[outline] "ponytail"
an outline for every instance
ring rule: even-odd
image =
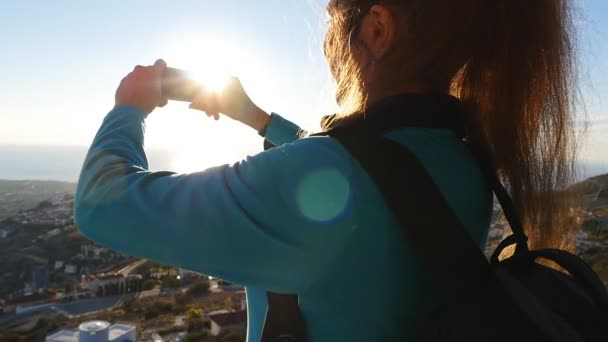
[[[469,121],[469,141],[488,153],[510,191],[517,208],[523,217],[531,240],[534,247],[570,247],[564,238],[571,235],[566,223],[569,207],[563,192],[573,179],[575,171],[574,102],[577,87],[575,73],[576,69],[571,11],[568,0],[500,0],[484,6],[473,23],[468,59],[452,82],[452,92],[470,107],[472,115]]]

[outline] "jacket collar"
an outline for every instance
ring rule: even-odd
[[[387,97],[369,106],[365,111],[353,114],[345,118],[339,119],[332,123],[325,133],[330,134],[338,130],[343,131],[351,131],[355,133],[381,133],[394,128],[407,127],[432,128],[452,130],[461,138],[465,138],[465,126],[466,118],[463,104],[455,97],[443,94],[403,94]],[[336,118],[335,114],[323,118],[322,123],[329,122]]]

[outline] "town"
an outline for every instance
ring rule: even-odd
[[[78,341],[78,335],[102,326],[109,335],[108,341],[244,341],[246,326],[246,309],[244,289],[240,286],[192,272],[126,256],[90,242],[79,233],[73,222],[73,194],[56,194],[31,209],[21,210],[0,223],[0,341]],[[90,324],[86,322],[106,322],[112,323]]]

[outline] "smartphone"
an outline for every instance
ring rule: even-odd
[[[161,86],[161,90],[162,96],[166,97],[171,100],[188,102],[192,102],[201,88],[200,83],[193,80],[187,71],[175,68],[167,67],[162,75]]]

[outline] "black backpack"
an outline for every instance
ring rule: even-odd
[[[514,233],[499,243],[489,262],[449,206],[425,168],[407,148],[384,137],[383,132],[394,127],[409,126],[451,129],[462,137],[462,130],[431,115],[420,120],[412,120],[402,115],[382,119],[383,124],[369,129],[342,127],[323,133],[340,141],[375,182],[398,220],[409,241],[414,241],[414,249],[423,266],[431,275],[436,292],[442,303],[420,328],[416,341],[499,341],[608,342],[608,292],[598,276],[578,257],[565,251],[555,249],[529,250],[520,217],[517,213],[510,197],[494,172],[477,152],[473,153],[500,203]],[[269,305],[261,341],[266,342],[306,341],[305,323],[299,311],[297,295],[268,293]],[[564,273],[537,263],[539,259],[551,260],[569,273]],[[515,244],[514,255],[505,260],[498,260],[502,250]]]

